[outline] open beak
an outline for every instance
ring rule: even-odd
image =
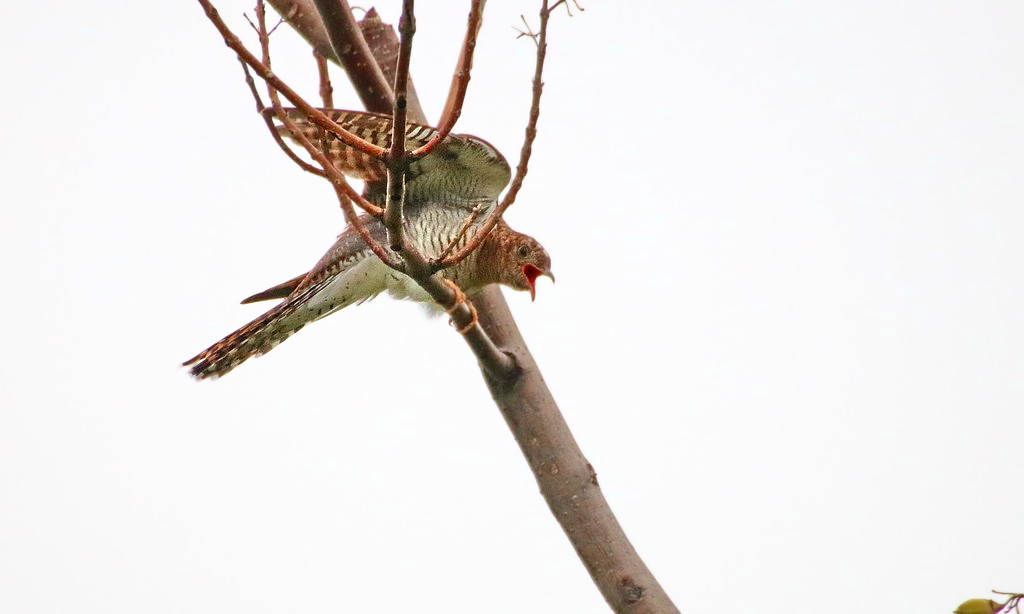
[[[528,283],[532,301],[535,300],[536,294],[535,284],[538,277],[543,276],[549,277],[554,284],[555,278],[553,274],[550,270],[544,271],[529,263],[522,266],[522,272]]]

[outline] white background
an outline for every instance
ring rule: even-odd
[[[552,255],[559,284],[540,283],[538,300],[508,292],[518,321],[613,507],[638,549],[683,611],[695,613],[747,607],[760,612],[944,612],[991,589],[1024,591],[1024,411],[1024,37],[1020,2],[759,2],[587,3],[585,13],[554,18],[546,92],[533,170],[508,221],[542,240]],[[383,298],[333,316],[214,383],[194,383],[177,364],[264,310],[237,301],[309,268],[342,230],[341,217],[328,185],[293,168],[265,134],[235,60],[194,2],[120,2],[5,5],[0,140],[0,254],[5,332],[0,355],[0,611],[7,613],[126,612],[601,612],[604,604],[554,521],[462,342],[441,318],[426,319],[417,306]],[[490,3],[461,131],[482,135],[516,160],[527,109],[533,46],[511,28],[534,4]],[[466,2],[421,3],[413,72],[429,117],[438,117],[464,26]],[[315,99],[315,70],[305,49],[285,26],[275,36],[277,71]],[[253,39],[240,15],[250,3],[218,2],[235,30]],[[337,74],[338,105],[359,108]],[[397,2],[380,7],[387,20],[397,19]]]

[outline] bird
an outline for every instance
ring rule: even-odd
[[[334,244],[309,271],[242,300],[243,304],[280,298],[279,304],[183,363],[197,380],[220,378],[251,357],[267,353],[304,326],[354,304],[363,303],[386,291],[394,297],[432,304],[432,298],[411,278],[387,266],[372,252],[352,225],[345,228]],[[508,163],[498,150],[487,142],[472,135],[450,134],[428,155],[409,164],[406,176],[405,226],[407,235],[426,258],[438,258],[452,241],[462,248],[492,208],[512,175]],[[536,280],[543,275],[554,280],[549,254],[535,238],[512,229],[502,218],[476,250],[456,264],[436,274],[470,297],[495,282],[536,296]],[[367,199],[381,204],[385,199],[379,184],[387,177],[384,163],[355,150],[330,133],[325,133],[299,110],[289,109],[285,111],[310,142],[320,144],[339,171],[367,182]],[[389,145],[392,121],[388,116],[373,113],[341,110],[322,110],[343,128],[381,147]],[[406,127],[406,145],[415,149],[438,133],[432,127],[409,122]],[[380,220],[364,214],[360,219],[372,238],[384,245],[387,231]],[[475,221],[462,233],[465,220],[475,212]],[[293,138],[288,130],[279,125],[282,136]]]

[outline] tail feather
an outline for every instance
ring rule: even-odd
[[[197,355],[184,362],[181,366],[191,366],[190,374],[198,379],[217,378],[229,372],[243,362],[251,357],[265,354],[303,327],[306,322],[305,318],[288,318],[296,309],[297,305],[288,301],[277,306],[219,341]]]
[[[359,237],[346,232],[309,274],[288,293],[287,298],[267,312],[183,363],[197,379],[215,378],[224,375],[249,358],[268,352],[307,324],[349,306],[369,299],[386,289],[387,278],[391,271],[379,260],[370,256],[370,252],[361,244],[352,244]],[[289,286],[299,278],[295,278],[249,298],[245,302],[267,298]]]
[[[283,282],[265,290],[250,296],[242,300],[240,304],[247,304],[261,301],[286,298],[294,292],[295,290],[308,275],[308,273],[302,273],[302,274],[285,282]]]

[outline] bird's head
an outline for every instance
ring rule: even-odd
[[[547,252],[536,240],[529,236],[520,234],[516,241],[511,242],[511,257],[513,264],[510,278],[505,282],[510,286],[519,290],[529,290],[532,299],[536,298],[536,282],[539,277],[544,276],[548,277],[554,282],[554,276],[551,270],[551,259]]]
[[[511,229],[503,219],[499,221],[480,248],[480,262],[484,269],[484,283],[498,283],[519,290],[528,290],[535,299],[537,279],[542,276],[550,277],[554,282],[554,276],[551,270],[551,259],[547,252],[535,238]]]

